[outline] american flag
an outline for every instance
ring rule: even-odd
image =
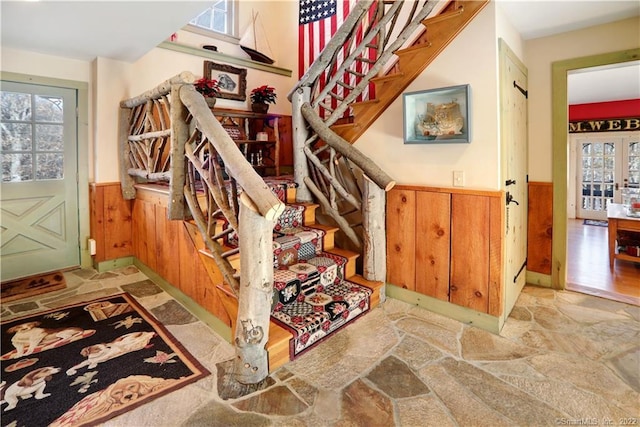
[[[299,77],[302,77],[311,65],[315,61],[326,45],[340,27],[358,0],[299,0]],[[363,36],[361,27],[356,34],[356,42],[360,42]],[[354,86],[353,76],[345,74],[347,80]],[[320,91],[326,78],[324,73],[321,77]],[[341,52],[338,60],[340,61],[349,52]],[[359,72],[363,64],[357,63],[352,67],[358,67]],[[335,106],[336,100],[329,101]],[[342,92],[342,87],[334,90]],[[371,18],[373,15],[374,7],[372,7]]]
[[[300,0],[299,5],[299,77],[301,77],[319,55],[331,38],[342,24],[348,15],[356,0]]]

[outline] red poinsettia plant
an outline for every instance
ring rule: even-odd
[[[257,104],[265,104],[269,103],[276,104],[276,97],[275,88],[265,85],[258,87],[253,89],[250,94],[250,98],[252,103]]]
[[[219,83],[217,80],[204,77],[194,82],[194,86],[196,90],[202,94],[206,98],[211,98],[216,97],[220,92],[219,87]]]

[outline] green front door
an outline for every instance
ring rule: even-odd
[[[2,281],[80,265],[80,252],[78,218],[78,169],[76,109],[77,105],[77,90],[45,86],[1,81],[0,85],[2,177],[0,200],[0,256]]]

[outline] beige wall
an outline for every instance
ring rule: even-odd
[[[1,67],[2,71],[34,75],[53,78],[63,79],[86,82],[90,82],[91,71],[90,62],[70,59],[54,56],[2,47],[1,52]]]
[[[266,84],[275,87],[278,98],[277,103],[269,108],[272,113],[291,114],[291,105],[285,97],[294,83],[297,55],[290,55],[291,51],[297,53],[297,37],[281,37],[280,34],[297,34],[296,13],[295,3],[288,2],[242,1],[239,5],[239,27],[242,33],[249,24],[253,10],[258,13],[267,33],[274,35],[270,45],[274,54],[275,66],[293,70],[293,78],[258,70],[247,68],[247,101],[239,101],[219,99],[216,104],[218,108],[249,109],[248,95],[253,88]],[[124,90],[118,100],[139,95],[168,79],[184,71],[190,71],[198,77],[202,76],[205,58],[172,51],[160,48],[155,48],[131,66],[128,75],[122,82]],[[218,47],[218,52],[249,59],[248,55],[236,45],[231,43],[212,39],[182,30],[177,32],[177,43],[200,47],[206,44],[212,44]],[[125,70],[120,67],[111,67],[114,78],[118,79]],[[115,141],[116,133],[107,137]],[[237,68],[246,68],[238,65],[231,65]],[[107,171],[99,176],[106,176]],[[98,166],[103,163],[100,159]],[[113,132],[118,130],[113,128]]]
[[[252,10],[257,13],[266,33],[270,34],[269,45],[273,53],[274,66],[287,69],[292,71],[292,78],[247,67],[247,101],[239,101],[220,99],[215,103],[219,108],[249,109],[249,94],[251,89],[266,84],[276,88],[277,102],[269,108],[272,113],[291,114],[291,105],[286,96],[297,80],[297,3],[290,1],[243,1],[239,5],[239,27],[241,35],[251,22]],[[200,77],[203,73],[203,64],[206,58],[155,48],[134,64],[131,83],[131,97],[141,93],[171,77],[183,71],[189,71]],[[218,48],[218,52],[246,59],[250,58],[238,45],[220,40],[215,40],[182,30],[177,32],[177,43],[198,47],[207,44],[213,44]],[[237,68],[246,68],[238,65],[231,65]]]
[[[523,62],[524,56],[524,41],[514,26],[510,23],[501,6],[501,2],[496,2],[496,29],[497,37],[503,39],[518,58]]]
[[[105,58],[97,58],[92,64],[94,75],[94,83],[93,88],[95,101],[92,106],[95,133],[94,138],[94,156],[92,165],[94,169],[94,182],[115,182],[120,181],[119,169],[118,132],[118,125],[119,103],[129,92],[130,79],[132,68],[131,64]]]
[[[490,2],[469,25],[405,91],[405,93],[435,88],[466,84],[471,85],[471,105],[470,112],[471,144],[403,144],[403,97],[396,99],[366,133],[354,145],[369,156],[399,183],[441,186],[452,186],[452,171],[463,171],[465,175],[465,186],[471,188],[498,189],[500,164],[498,110],[498,56],[495,3]]]
[[[197,76],[202,76],[204,58],[156,48],[133,64],[105,58],[97,58],[92,61],[81,61],[17,50],[2,48],[2,71],[36,75],[46,77],[88,82],[90,87],[89,114],[89,182],[110,182],[119,181],[117,140],[119,101],[138,95],[183,71],[190,71]],[[297,2],[257,1],[243,1],[240,5],[239,25],[241,29],[248,25],[252,10],[259,12],[266,31],[275,35],[270,44],[278,67],[290,69],[294,72],[291,78],[248,68],[247,83],[247,96],[252,88],[265,84],[275,87],[279,102],[269,110],[276,113],[291,114],[291,106],[286,97],[296,78],[297,58]],[[179,31],[178,42],[198,46],[205,44],[216,44],[221,52],[249,58],[238,46]],[[248,102],[220,100],[218,105],[223,108],[249,109]]]
[[[553,62],[640,47],[640,17],[635,17],[617,22],[532,40],[525,42],[525,62],[529,70],[529,181],[552,182],[552,110],[551,66]]]

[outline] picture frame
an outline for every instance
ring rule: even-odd
[[[216,98],[246,101],[246,84],[247,69],[238,68],[225,64],[220,64],[209,61],[204,61],[204,69],[203,76],[210,79],[218,80],[220,93]]]
[[[469,143],[471,139],[470,118],[470,84],[461,85],[439,88],[407,93],[403,94],[403,114],[404,144],[457,143]]]

